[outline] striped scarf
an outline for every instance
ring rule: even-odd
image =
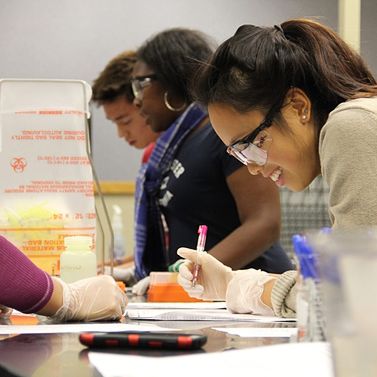
[[[164,173],[168,171],[179,147],[186,137],[208,114],[198,105],[193,103],[185,111],[158,139],[148,163],[141,167],[136,182],[135,205],[135,249],[134,253],[135,271],[136,278],[139,280],[148,275],[151,270],[167,270],[168,261],[166,253],[165,234],[160,210],[158,202],[158,197],[162,178]]]

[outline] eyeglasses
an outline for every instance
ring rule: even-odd
[[[231,155],[245,165],[250,164],[255,164],[262,166],[266,164],[267,160],[267,148],[269,144],[272,140],[270,136],[264,130],[272,125],[274,111],[269,111],[266,117],[262,123],[246,137],[234,143],[227,148],[227,153]]]
[[[131,84],[134,97],[138,99],[141,99],[144,88],[150,85],[152,81],[157,79],[157,75],[155,74],[149,74],[151,75],[139,76],[135,77],[131,79]]]

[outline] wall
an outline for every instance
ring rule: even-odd
[[[105,194],[104,198],[110,219],[111,220],[113,213],[113,205],[116,204],[120,206],[122,210],[123,224],[123,234],[125,242],[126,257],[133,255],[134,240],[133,239],[134,203],[133,196],[132,194],[126,195],[115,195]],[[106,257],[105,259],[108,260],[108,251],[110,248],[110,235],[108,228],[106,227],[105,216],[101,202],[98,196],[96,196],[96,206],[98,213],[98,217],[104,225],[105,239],[105,246],[104,246]],[[98,256],[100,257],[103,239],[101,235],[99,224],[97,222],[97,248]]]
[[[360,50],[361,54],[368,63],[370,68],[376,76],[377,74],[377,32],[376,24],[377,12],[377,0],[361,0],[361,43]]]
[[[337,0],[267,0],[263,1],[251,0],[164,0],[160,1],[150,0],[137,1],[125,0],[0,0],[0,77],[9,78],[59,78],[82,79],[91,83],[110,59],[122,50],[136,48],[153,33],[174,26],[182,26],[200,29],[211,35],[219,42],[232,35],[237,27],[244,23],[254,23],[264,25],[279,23],[288,18],[310,16],[318,16],[319,20],[335,28],[337,27]],[[100,180],[134,180],[141,156],[140,152],[130,148],[121,140],[117,139],[115,127],[105,119],[101,110],[93,107],[93,153],[98,175]]]
[[[337,29],[337,0],[266,0],[262,1],[252,0],[145,0],[141,1],[121,0],[0,0],[0,78],[44,78],[81,79],[91,83],[111,58],[121,51],[127,49],[135,49],[152,34],[169,27],[180,26],[200,29],[212,36],[219,42],[232,35],[237,27],[244,23],[253,23],[263,25],[272,25],[294,17],[316,17],[322,22]],[[92,108],[92,142],[95,165],[100,180],[113,180],[117,181],[134,180],[142,153],[127,146],[124,141],[117,139],[115,127],[105,118],[101,109]],[[362,0],[361,53],[366,59],[373,71],[377,74],[377,50],[375,24],[377,13],[377,2],[373,0]],[[124,211],[126,248],[129,256],[133,248],[133,202],[132,195],[106,195],[106,201],[111,216],[113,203],[120,204]]]

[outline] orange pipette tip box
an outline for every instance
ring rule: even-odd
[[[34,315],[22,315],[14,314],[10,316],[10,321],[12,325],[35,325],[39,323],[39,322],[38,318]]]
[[[147,301],[150,302],[202,302],[203,300],[198,299],[190,297],[182,287],[177,283],[178,272],[150,272],[150,284],[149,289],[147,295]]]

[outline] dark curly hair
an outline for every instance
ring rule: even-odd
[[[198,68],[198,64],[208,60],[213,51],[212,47],[213,43],[206,35],[196,30],[181,28],[173,28],[161,32],[157,34],[143,44],[137,51],[137,59],[142,61],[148,65],[156,74],[160,83],[167,89],[172,91],[186,101],[191,103],[192,99],[190,89],[194,75]]]

